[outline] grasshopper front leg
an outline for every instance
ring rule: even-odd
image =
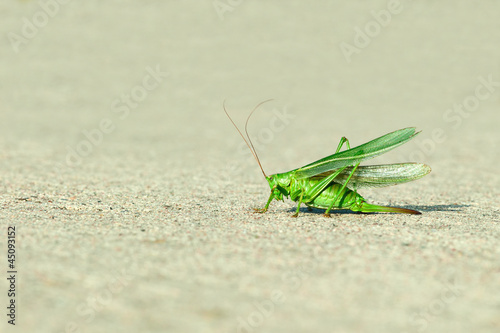
[[[269,206],[271,202],[274,197],[274,189],[272,189],[271,192],[270,196],[264,208],[260,209],[258,208],[254,208],[254,211],[260,213],[265,213],[268,209]]]

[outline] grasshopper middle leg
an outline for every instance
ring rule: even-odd
[[[346,180],[344,184],[341,188],[337,193],[337,194],[332,201],[331,204],[325,212],[324,215],[326,217],[330,217],[330,211],[333,207],[335,203],[339,197],[346,187],[348,183],[358,166],[359,166],[360,162],[358,162],[354,167],[353,169]]]

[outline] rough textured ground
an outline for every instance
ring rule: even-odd
[[[1,4],[0,39],[0,269],[7,276],[7,226],[16,226],[17,271],[16,327],[7,324],[8,282],[3,277],[0,284],[1,332],[48,332],[500,332],[499,116],[500,76],[500,4],[492,1],[402,1],[400,7],[384,1],[281,2],[277,1],[152,1],[60,2],[46,1],[9,1]],[[248,125],[267,173],[288,171],[334,152],[341,135],[356,145],[399,128],[414,126],[423,131],[418,138],[372,163],[415,161],[428,163],[434,171],[420,181],[395,187],[361,192],[370,202],[419,209],[422,216],[338,213],[326,220],[317,209],[292,219],[293,202],[274,202],[266,215],[252,214],[252,208],[264,206],[269,189],[257,166],[222,111],[222,100],[240,127],[255,104],[274,97],[256,113]]]

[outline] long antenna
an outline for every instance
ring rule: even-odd
[[[236,125],[228,113],[225,106],[225,101],[224,99],[223,106],[224,110],[227,116],[230,120],[235,128],[236,128],[238,132],[245,142],[254,157],[258,164],[265,178],[267,178],[267,176],[264,171],[253,144],[248,133],[247,128],[248,122],[251,116],[255,111],[255,110],[263,104],[272,100],[273,99],[269,99],[258,104],[252,111],[248,117],[245,124],[245,132],[248,139],[248,141]]]

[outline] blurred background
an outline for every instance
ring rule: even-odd
[[[84,167],[96,162],[97,156],[131,152],[153,164],[152,156],[161,155],[172,161],[205,161],[219,167],[227,164],[220,158],[240,143],[222,109],[224,99],[230,112],[240,126],[257,103],[273,97],[262,109],[287,109],[294,117],[283,132],[277,133],[261,155],[270,172],[287,170],[326,155],[335,148],[340,137],[345,135],[357,144],[402,127],[415,126],[423,130],[420,140],[432,137],[433,129],[440,128],[447,139],[421,158],[425,163],[448,158],[450,140],[461,140],[460,149],[477,166],[492,160],[486,156],[475,155],[478,146],[498,144],[498,134],[487,125],[498,118],[498,82],[491,94],[465,115],[454,111],[445,119],[446,112],[474,93],[480,77],[499,82],[499,30],[494,2],[445,1],[437,3],[430,1],[332,1],[303,4],[299,2],[239,1],[183,1],[143,1],[71,2],[7,1],[0,6],[3,15],[0,78],[2,152],[17,151],[17,158],[33,159],[37,164],[66,163],[66,158],[86,136],[83,132],[97,129],[102,119],[109,119],[115,127],[78,164]],[[150,68],[166,73],[159,84],[143,93],[140,88]],[[262,111],[254,116],[249,127],[256,137],[269,122],[271,115]],[[310,148],[306,155],[296,149],[299,144]],[[469,133],[478,129],[482,136]],[[401,157],[410,154],[401,150]]]

